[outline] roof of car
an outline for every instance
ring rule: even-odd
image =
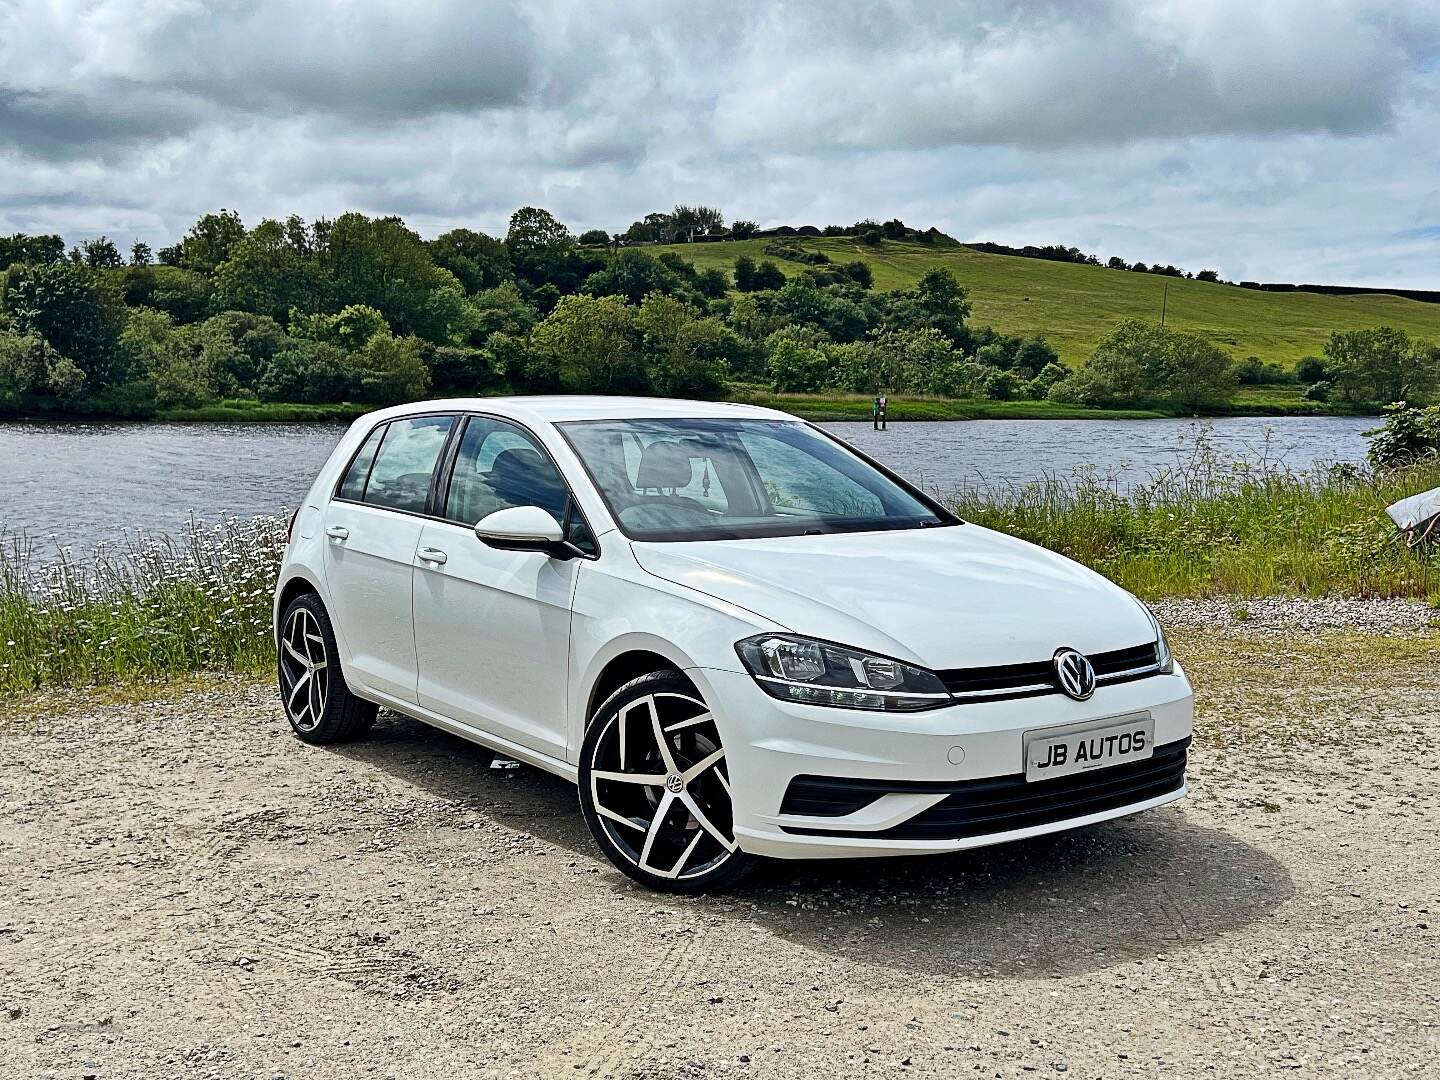
[[[410,403],[381,411],[392,416],[412,414],[428,411],[471,411],[511,416],[531,421],[558,422],[582,420],[683,418],[738,418],[781,420],[794,420],[792,415],[776,410],[744,404],[644,397],[589,395],[534,395],[530,396],[452,398]]]

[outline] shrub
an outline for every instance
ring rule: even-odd
[[[270,359],[260,377],[256,392],[260,400],[269,402],[324,403],[346,400],[354,394],[356,379],[345,354],[339,347],[331,343],[288,338]]]
[[[1323,361],[1313,356],[1305,356],[1298,361],[1295,368],[1295,376],[1301,383],[1313,384],[1329,378]]]
[[[421,358],[421,342],[416,336],[400,338],[385,332],[372,335],[362,348],[352,354],[352,363],[358,377],[358,398],[363,402],[380,405],[396,404],[425,397],[430,387],[430,376]]]
[[[1402,401],[1386,407],[1386,420],[1381,427],[1366,433],[1372,440],[1367,456],[1376,467],[1391,468],[1410,465],[1418,460],[1440,454],[1440,405],[1422,409],[1411,407]]]

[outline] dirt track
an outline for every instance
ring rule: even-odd
[[[690,901],[644,893],[613,871],[590,845],[569,786],[532,770],[490,770],[478,749],[404,719],[385,716],[367,741],[337,750],[305,747],[290,736],[269,686],[233,681],[137,704],[70,698],[8,707],[0,730],[0,1075],[20,1077],[852,1076],[1176,1075],[1251,1076],[1277,1069],[1336,1076],[1398,1076],[1429,1071],[1440,1048],[1440,640],[1320,636],[1295,645],[1274,636],[1189,633],[1176,644],[1201,689],[1192,797],[1180,806],[1070,834],[944,859],[772,866],[734,895]]]

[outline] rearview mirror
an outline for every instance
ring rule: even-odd
[[[540,552],[556,558],[569,558],[574,552],[564,543],[562,527],[548,511],[534,505],[505,508],[488,515],[476,524],[474,530],[478,539],[488,546],[495,549]]]

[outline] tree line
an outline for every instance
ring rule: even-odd
[[[1071,371],[1042,337],[1009,335],[971,323],[968,293],[948,269],[932,269],[909,288],[880,293],[864,258],[838,264],[794,234],[772,238],[760,259],[741,255],[730,269],[701,268],[676,253],[584,241],[543,208],[516,210],[503,238],[460,227],[426,241],[397,218],[345,213],[332,220],[266,219],[249,228],[228,209],[201,216],[176,243],[154,251],[139,241],[125,254],[105,236],[67,248],[59,236],[0,236],[0,410],[143,416],[236,398],[266,402],[387,404],[435,394],[561,391],[715,397],[737,382],[783,392],[913,393],[968,398],[1056,400],[1103,406],[1166,402],[1191,409],[1224,405],[1240,379],[1266,376],[1232,362],[1204,338],[1138,322],[1121,324],[1082,369]],[[1309,393],[1355,400],[1421,399],[1434,387],[1434,349],[1385,329],[1334,337]],[[645,226],[668,240],[717,227],[719,210],[680,207]],[[932,235],[894,221],[847,226],[867,244]]]

